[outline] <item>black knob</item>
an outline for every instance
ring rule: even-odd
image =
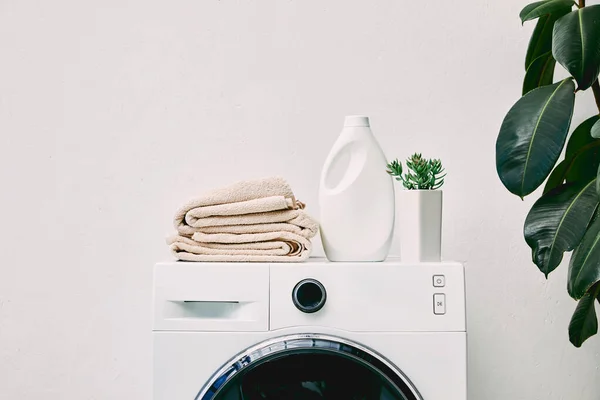
[[[320,282],[314,279],[305,279],[297,283],[292,292],[292,299],[295,306],[301,311],[307,313],[313,313],[319,311],[325,304],[327,296],[325,288]]]

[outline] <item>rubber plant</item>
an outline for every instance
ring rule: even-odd
[[[501,181],[510,192],[522,198],[532,193],[545,182],[543,193],[529,211],[524,224],[525,241],[531,247],[533,262],[546,277],[561,264],[564,253],[573,251],[568,268],[568,294],[578,302],[569,325],[569,339],[577,347],[599,331],[594,302],[600,299],[600,220],[598,208],[600,196],[600,118],[597,114],[586,120],[569,135],[575,101],[578,94],[591,88],[597,107],[600,113],[600,87],[598,81],[600,70],[600,5],[586,6],[585,1],[545,0],[527,5],[520,14],[522,22],[537,20],[527,51],[522,96],[509,111],[502,123],[496,144],[496,168]],[[557,61],[571,76],[558,82],[554,82],[554,72]],[[559,161],[565,146],[564,157]]]

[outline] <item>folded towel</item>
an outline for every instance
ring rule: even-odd
[[[223,234],[207,235],[200,233],[195,233],[193,239],[178,235],[173,236],[167,240],[173,255],[180,260],[189,261],[212,261],[235,262],[301,262],[308,258],[312,249],[312,244],[308,238],[289,232],[270,232],[266,233],[237,235],[233,234]]]
[[[318,228],[317,222],[304,212],[304,204],[296,199],[290,187],[284,179],[277,177],[268,178],[236,183],[210,192],[187,203],[177,211],[173,222],[178,234],[167,239],[172,252],[178,259],[190,261],[235,261],[286,262],[303,261],[310,255],[312,245],[309,239],[316,235]]]
[[[227,216],[212,216],[195,220],[192,225],[185,223],[180,223],[176,219],[177,229],[179,234],[185,236],[190,236],[197,232],[208,233],[234,233],[238,234],[251,233],[260,233],[278,231],[285,231],[292,232],[310,239],[315,236],[318,230],[318,225],[316,221],[309,216],[302,210],[299,209],[297,210],[288,210],[256,213],[252,214]]]
[[[268,212],[273,211],[299,209],[303,208],[303,204],[297,201],[287,182],[279,176],[248,181],[241,181],[225,187],[211,191],[200,197],[192,200],[178,210],[174,219],[175,226],[178,230],[181,225],[194,226],[200,219],[215,216],[233,216]]]

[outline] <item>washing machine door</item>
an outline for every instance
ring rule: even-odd
[[[300,334],[273,339],[257,345],[238,355],[216,373],[197,395],[196,400],[310,400],[314,399],[343,400],[423,400],[416,388],[402,372],[379,354],[360,345],[344,339],[330,336]]]

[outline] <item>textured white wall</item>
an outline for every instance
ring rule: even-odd
[[[286,176],[311,213],[318,215],[317,182],[323,160],[340,131],[345,114],[370,114],[375,134],[389,157],[404,157],[417,150],[443,159],[449,173],[445,190],[444,258],[467,261],[470,398],[475,400],[534,399],[596,400],[600,387],[600,338],[594,338],[578,351],[569,344],[566,329],[574,305],[565,292],[565,264],[546,282],[530,261],[530,253],[522,238],[521,225],[533,198],[522,202],[503,189],[494,171],[494,140],[505,112],[519,96],[525,51],[532,24],[522,28],[517,17],[524,0],[442,1],[205,0],[153,1],[1,0],[0,5],[0,252],[0,399],[149,399],[151,391],[151,267],[155,261],[169,258],[163,237],[170,232],[172,212],[187,198],[206,189],[240,179],[276,174]],[[585,93],[577,116],[577,122],[593,112],[591,100]]]

